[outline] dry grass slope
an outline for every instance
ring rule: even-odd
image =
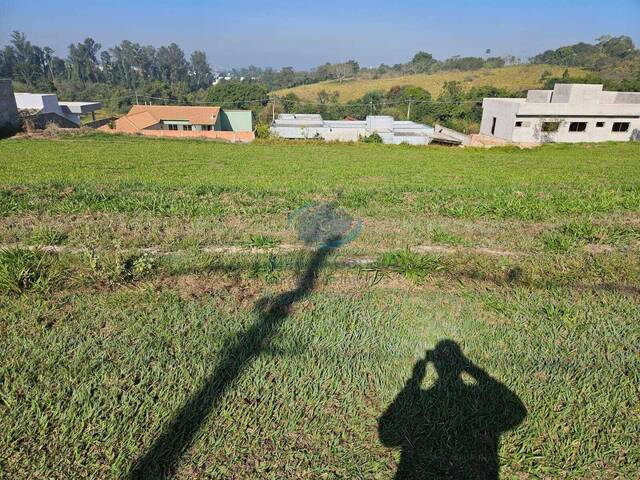
[[[541,83],[540,78],[545,71],[549,71],[554,76],[561,76],[565,68],[556,66],[544,65],[520,65],[494,69],[484,69],[469,71],[458,71],[442,72],[434,74],[421,74],[375,79],[358,79],[344,82],[330,81],[307,85],[276,91],[276,95],[282,96],[288,93],[294,93],[304,100],[313,101],[317,99],[317,93],[323,90],[339,92],[341,102],[354,100],[373,90],[381,90],[386,91],[397,85],[416,85],[424,88],[437,97],[446,81],[461,81],[468,87],[489,85],[514,90],[521,90],[540,87]],[[570,76],[579,76],[583,71],[579,69],[570,69]]]

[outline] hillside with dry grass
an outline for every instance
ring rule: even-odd
[[[543,82],[540,77],[547,71],[553,76],[560,76],[564,71],[564,67],[548,65],[518,65],[508,67],[467,71],[450,71],[431,74],[419,74],[373,79],[358,79],[343,81],[328,81],[275,91],[275,95],[282,96],[292,92],[303,100],[310,101],[315,101],[319,92],[323,90],[330,92],[338,92],[340,102],[351,101],[361,97],[368,92],[376,90],[386,91],[395,86],[414,85],[427,89],[434,97],[440,93],[445,82],[450,81],[460,81],[467,87],[488,85],[513,90],[523,90],[541,87]],[[577,68],[571,68],[568,73],[572,76],[579,76],[585,74],[584,70]]]

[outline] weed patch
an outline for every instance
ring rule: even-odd
[[[403,250],[394,252],[387,252],[381,255],[372,268],[376,270],[384,272],[392,272],[401,275],[414,282],[421,282],[428,276],[433,273],[443,270],[445,268],[442,257],[434,255],[426,255],[415,253],[409,250]]]
[[[50,262],[47,254],[37,250],[31,250],[18,248],[10,249],[0,250],[0,291],[16,294],[20,294],[32,289],[44,289],[48,286],[51,279],[49,274]]]
[[[67,233],[50,226],[42,226],[34,229],[30,239],[31,244],[43,246],[53,246],[60,245],[66,241],[68,237]]]

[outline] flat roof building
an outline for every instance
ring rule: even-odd
[[[68,126],[80,126],[81,122],[81,115],[91,114],[95,121],[95,111],[101,108],[101,102],[60,102],[56,94],[22,93],[15,93],[15,99],[18,110],[26,111],[34,115],[51,115],[61,117],[74,124]]]
[[[579,142],[627,141],[634,139],[640,141],[640,92],[612,92],[603,90],[603,85],[595,84],[556,84],[553,90],[529,90],[526,98],[484,98],[483,103],[483,114],[480,133],[518,143]]]
[[[409,121],[396,121],[392,116],[367,116],[365,120],[324,120],[320,114],[280,114],[271,126],[271,133],[282,138],[295,139],[322,139],[326,141],[356,142],[377,132],[385,144],[404,144],[424,145],[435,141],[452,144],[461,144],[460,140],[441,132],[437,134],[433,127]]]

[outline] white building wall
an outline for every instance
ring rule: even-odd
[[[272,133],[283,138],[298,139],[322,138],[327,141],[356,142],[375,133],[380,135],[385,144],[403,144],[423,145],[431,142],[434,128],[408,121],[394,121],[393,117],[387,116],[369,116],[365,121],[323,121],[319,115],[315,117],[298,115],[284,114],[279,116],[270,129]],[[321,127],[317,121],[322,121]]]
[[[20,110],[36,111],[38,113],[54,113],[66,118],[79,126],[81,122],[79,114],[63,111],[60,105],[56,94],[43,94],[21,93],[16,93],[15,96],[17,108]]]
[[[577,117],[561,120],[557,132],[542,132],[542,122],[558,122],[558,118],[517,118],[524,123],[522,127],[514,127],[512,141],[526,143],[572,143],[617,141],[629,141],[634,130],[640,130],[640,121],[622,117],[604,118]],[[630,126],[627,132],[612,132],[613,122],[629,122]],[[583,122],[587,124],[585,132],[573,132],[569,130],[571,122]],[[602,127],[597,127],[598,122],[605,123]]]
[[[602,85],[575,85],[557,84],[554,91],[530,90],[526,99],[498,99],[488,98],[483,100],[483,116],[481,126],[481,133],[490,136],[494,117],[496,121],[496,126],[493,136],[519,143],[535,143],[558,142],[567,143],[617,141],[627,141],[640,137],[640,93],[612,92],[602,92]],[[543,132],[543,122],[559,122],[558,130],[554,132]],[[626,132],[613,132],[613,123],[630,123]],[[570,125],[575,122],[586,123],[585,132],[571,131]]]
[[[511,141],[513,136],[513,131],[516,119],[516,115],[520,106],[524,99],[517,101],[512,101],[512,99],[500,99],[488,98],[483,100],[483,115],[480,129],[480,133],[484,135],[493,136]],[[493,121],[495,117],[495,128],[492,133]]]

